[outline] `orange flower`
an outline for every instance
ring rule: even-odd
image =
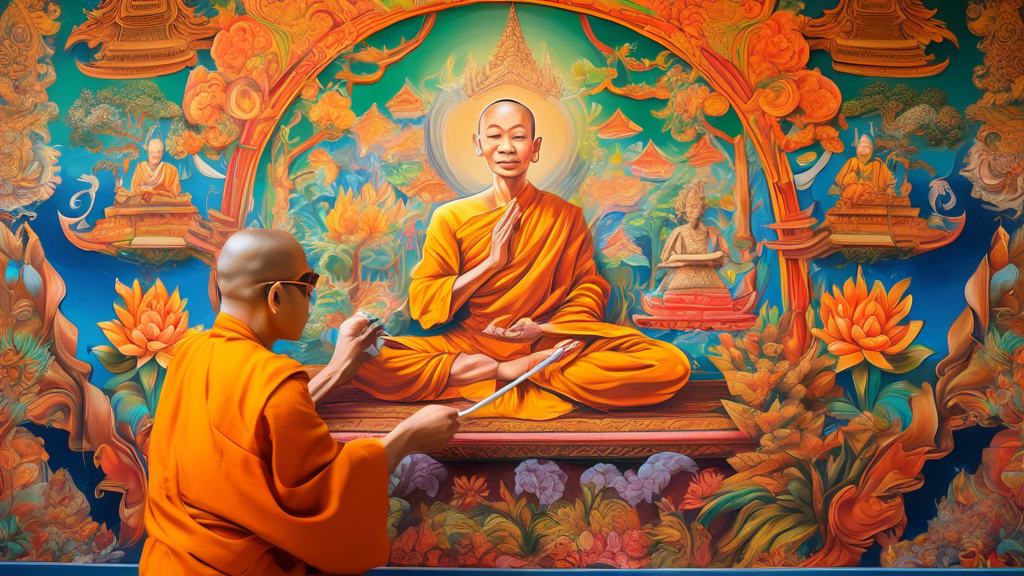
[[[673,95],[672,107],[679,116],[686,120],[690,121],[694,119],[703,106],[705,100],[710,94],[710,88],[704,85],[692,84],[682,89],[676,91]]]
[[[318,80],[314,78],[303,87],[300,94],[301,98],[312,101],[315,100],[319,92],[320,86]]]
[[[231,116],[240,120],[247,120],[256,117],[265,105],[262,88],[253,78],[243,77],[235,80],[227,87],[225,97],[225,111]]]
[[[705,469],[688,485],[687,492],[678,508],[682,510],[701,508],[706,500],[720,488],[724,482],[725,476],[714,469]]]
[[[250,60],[263,54],[273,48],[273,38],[269,29],[249,16],[243,16],[233,21],[228,28],[218,33],[214,39],[210,52],[216,63],[218,69],[233,75],[238,75],[251,69],[253,65]]]
[[[220,122],[215,125],[211,126],[204,131],[205,140],[212,149],[220,151],[228,147],[239,135],[239,131],[233,120],[226,116],[221,117],[228,121]]]
[[[869,294],[860,266],[855,281],[848,278],[841,292],[837,286],[833,287],[833,294],[826,293],[822,295],[819,313],[824,329],[812,328],[812,333],[826,343],[830,353],[839,357],[837,372],[853,367],[865,359],[874,366],[887,371],[896,370],[887,357],[903,352],[912,343],[923,327],[923,321],[912,321],[905,325],[898,324],[909,314],[912,302],[912,296],[901,299],[910,283],[909,278],[897,283],[888,293],[881,282],[876,281]]]
[[[359,217],[362,206],[355,200],[354,193],[350,190],[345,192],[339,192],[334,206],[327,215],[325,221],[328,231],[323,237],[342,243],[349,242],[352,236],[356,234]]]
[[[331,129],[339,131],[347,130],[355,123],[356,117],[351,108],[351,99],[344,97],[338,91],[332,90],[323,94],[320,98],[310,109],[308,116],[309,121],[323,129]]]
[[[205,140],[202,135],[190,130],[185,130],[180,132],[168,135],[166,144],[166,148],[173,158],[181,159],[189,155],[195,154],[199,152],[205,144]]]
[[[339,166],[331,157],[327,151],[321,148],[316,148],[309,154],[308,159],[310,166],[315,170],[323,170],[325,182],[328,185],[334,182],[339,172]]]
[[[451,501],[451,505],[464,510],[484,501],[489,494],[489,490],[483,477],[474,474],[471,479],[463,476],[454,478],[453,493],[453,497]]]
[[[747,45],[748,65],[747,75],[752,86],[764,79],[786,72],[791,72],[805,67],[809,58],[809,46],[800,31],[792,11],[778,11],[752,29]]]
[[[384,234],[387,230],[389,223],[388,213],[382,210],[379,206],[373,205],[368,205],[363,209],[359,215],[357,223],[357,232],[356,236],[357,242],[362,242],[370,238]]]
[[[189,75],[185,92],[183,98],[182,108],[186,118],[191,124],[212,125],[218,121],[225,103],[227,82],[219,72],[211,72],[202,66],[197,66]]]
[[[118,320],[97,323],[105,335],[122,355],[137,358],[138,368],[155,357],[158,363],[166,368],[173,355],[174,346],[188,333],[188,312],[184,309],[187,301],[180,298],[177,288],[170,296],[160,279],[143,295],[139,281],[135,280],[131,289],[117,280],[115,288],[124,301],[125,306],[113,305]]]
[[[801,127],[806,124],[826,122],[832,119],[839,110],[841,102],[841,93],[835,84],[816,69],[799,71],[794,75],[797,88],[799,92],[799,104],[797,110],[787,117],[797,126]]]

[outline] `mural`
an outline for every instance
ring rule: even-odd
[[[575,259],[539,246],[530,268],[554,267],[560,256],[595,288],[572,314],[584,314],[612,374],[633,358],[690,359],[690,381],[656,394],[654,376],[612,378],[619,401],[602,400],[595,383],[573,378],[573,362],[590,361],[585,347],[556,375],[531,381],[515,406],[471,418],[443,452],[405,459],[390,480],[391,565],[528,568],[821,567],[1022,567],[1024,561],[1024,326],[1019,296],[1024,253],[1022,22],[1021,0],[776,2],[763,0],[451,2],[104,0],[85,10],[54,0],[0,2],[0,520],[0,560],[133,563],[141,552],[149,434],[169,362],[181,340],[211,324],[219,307],[212,264],[225,240],[241,227],[279,228],[296,235],[321,278],[303,338],[276,348],[311,367],[327,362],[341,322],[361,310],[380,317],[396,343],[452,342],[473,317],[431,318],[413,271],[466,264],[462,243],[441,259],[429,230],[490,184],[491,173],[472,147],[480,112],[496,98],[513,98],[530,107],[544,145],[529,179],[574,218]],[[339,442],[382,433],[427,401],[470,406],[474,394],[433,382],[433,394],[417,394],[383,360],[377,373],[336,388],[317,408]],[[517,233],[552,241],[562,221]],[[527,346],[506,353],[513,360],[537,351]]]

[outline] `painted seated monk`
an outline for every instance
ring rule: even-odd
[[[147,159],[137,165],[129,189],[118,187],[115,196],[115,204],[191,204],[190,195],[181,193],[181,187],[178,171],[174,166],[162,161],[164,150],[164,143],[159,139],[153,139],[148,142],[147,149]]]
[[[890,204],[895,196],[895,178],[892,172],[881,159],[874,156],[874,141],[865,133],[859,139],[856,151],[856,156],[848,160],[837,175],[836,182],[830,189],[830,194],[838,195],[850,205],[867,204]]]
[[[604,322],[609,285],[598,273],[593,256],[593,241],[580,208],[533,186],[527,178],[528,166],[539,159],[542,139],[536,136],[532,111],[516,101],[500,100],[484,110],[473,138],[477,154],[485,159],[493,175],[493,186],[480,193],[438,207],[429,224],[421,261],[412,273],[410,289],[410,314],[426,329],[449,325],[436,336],[388,338],[381,354],[364,364],[354,378],[355,385],[387,401],[430,401],[462,397],[477,401],[491,394],[499,384],[516,378],[554,352],[554,346],[567,339],[578,342],[576,348],[477,414],[539,420],[551,419],[572,411],[574,401],[602,411],[655,404],[670,398],[687,382],[690,362],[675,346],[647,338],[635,329]]]
[[[286,232],[271,230],[243,230],[230,237],[217,261],[218,286],[222,296],[222,308],[211,330],[183,341],[169,366],[151,436],[149,452],[149,488],[144,519],[148,534],[139,573],[152,576],[259,575],[306,575],[310,568],[332,573],[357,573],[387,563],[390,549],[386,527],[389,475],[406,454],[442,449],[458,428],[457,410],[427,405],[383,438],[336,443],[314,409],[314,400],[323,396],[335,383],[349,379],[365,359],[365,352],[378,336],[366,317],[358,314],[341,325],[337,347],[328,366],[311,380],[296,361],[269,351],[276,340],[301,338],[316,280],[299,243]]]

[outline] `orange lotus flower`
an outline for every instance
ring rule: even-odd
[[[703,471],[688,485],[687,492],[679,506],[680,510],[696,509],[701,508],[708,499],[723,486],[725,475],[714,469],[708,469]]]
[[[357,201],[352,190],[339,192],[334,206],[327,215],[325,221],[328,231],[323,237],[340,242],[349,242],[351,236],[355,234],[361,208],[361,203]]]
[[[833,286],[833,294],[823,293],[819,312],[824,329],[814,328],[812,333],[826,343],[830,353],[839,357],[837,373],[865,361],[883,370],[894,372],[906,371],[892,365],[893,356],[904,352],[920,332],[923,326],[923,321],[912,321],[905,325],[898,324],[911,312],[912,296],[902,298],[910,283],[909,278],[897,283],[888,293],[881,282],[876,281],[869,294],[860,266],[855,281],[848,278],[841,292],[837,286]]]
[[[170,296],[160,279],[143,295],[139,281],[135,280],[131,289],[117,280],[115,289],[124,300],[125,306],[113,305],[118,320],[98,323],[104,334],[122,355],[137,358],[137,368],[154,358],[165,369],[173,355],[174,346],[188,333],[188,313],[185,309],[187,299],[181,299],[177,289]]]
[[[485,478],[475,475],[470,478],[463,476],[455,477],[453,487],[453,497],[451,501],[451,505],[457,508],[464,509],[468,509],[477,504],[484,502],[489,493]]]

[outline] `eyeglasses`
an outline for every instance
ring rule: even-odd
[[[283,280],[264,282],[255,285],[260,286],[268,285],[271,286],[275,284],[289,284],[298,285],[304,287],[305,298],[311,298],[314,290],[319,280],[320,275],[311,271],[304,274],[297,280]]]

